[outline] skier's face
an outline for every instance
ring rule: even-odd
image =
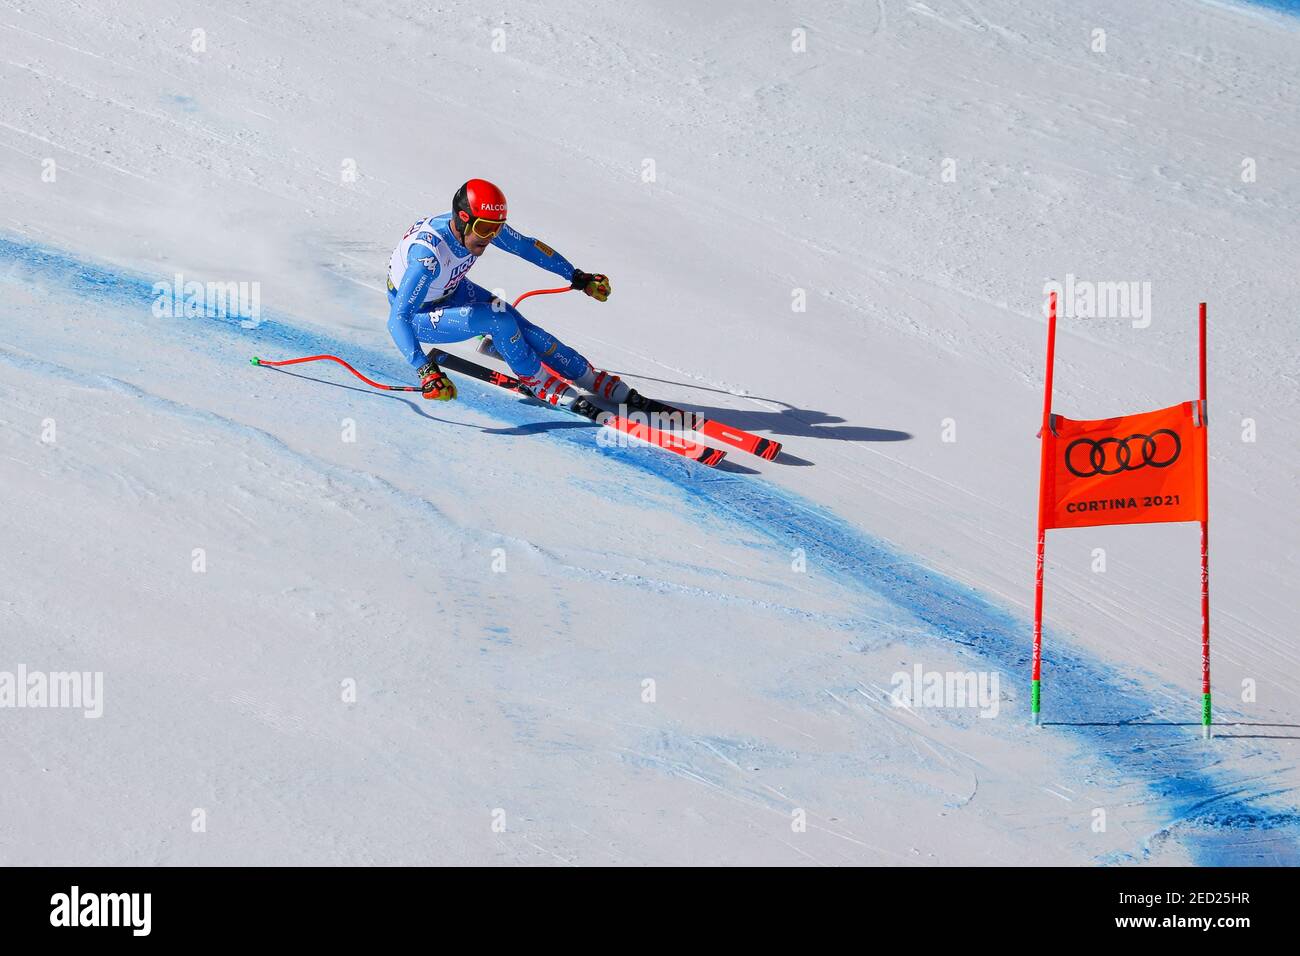
[[[475,234],[473,230],[465,230],[464,243],[467,250],[473,255],[477,257],[483,255],[490,243],[490,239],[484,239]]]

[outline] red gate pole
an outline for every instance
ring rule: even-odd
[[[1051,292],[1050,297],[1043,413],[1040,434],[1040,471],[1036,551],[1035,594],[1033,638],[1031,706],[1033,724],[1041,725],[1041,661],[1045,536],[1045,511],[1047,498],[1046,475],[1050,436],[1056,324],[1057,318],[1057,292]]]
[[[1202,437],[1206,447],[1202,459],[1201,483],[1205,499],[1201,531],[1202,697],[1202,723],[1203,739],[1211,738],[1211,689],[1210,685],[1209,610],[1208,508],[1208,413],[1207,390],[1207,307],[1205,302],[1201,302],[1199,308],[1199,395],[1201,407],[1201,424],[1205,432]]]

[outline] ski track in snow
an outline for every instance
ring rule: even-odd
[[[1051,677],[1046,690],[1053,725],[1046,732],[1025,727],[1022,744],[1032,747],[1035,733],[1071,735],[1103,757],[1115,771],[1115,786],[1139,786],[1164,823],[1133,850],[1141,856],[1175,840],[1200,864],[1300,863],[1300,811],[1286,804],[1290,790],[1270,787],[1269,773],[1221,768],[1224,747],[1239,746],[1243,760],[1271,753],[1249,743],[1202,745],[1193,725],[1177,723],[1195,708],[1173,689],[1121,674],[1101,661],[1071,650],[1062,635],[1047,635],[1045,662]],[[1017,720],[1024,720],[1030,626],[973,589],[931,571],[822,508],[744,472],[708,472],[647,449],[603,449],[607,468],[635,468],[665,483],[701,516],[719,515],[786,548],[805,548],[810,564],[831,569],[840,583],[876,603],[883,599],[917,622],[904,632],[914,641],[937,640],[977,666],[1001,668],[1011,686],[1004,690]],[[0,237],[0,258],[10,263],[8,281],[29,282],[111,306],[139,307],[154,300],[151,281],[18,239]],[[347,352],[368,368],[397,379],[403,371],[393,357],[302,328],[286,317],[271,316],[254,329],[243,329],[235,319],[192,320],[167,326],[176,336],[218,335],[247,344],[248,353]],[[688,738],[666,741],[661,753],[626,752],[624,758],[666,774],[682,776],[753,806],[782,810],[790,802],[784,795],[749,786],[737,794],[701,768],[700,755],[718,762],[723,776],[740,769],[732,752],[744,742]],[[922,746],[947,765],[952,757],[974,758],[928,736],[911,713],[884,705],[886,690],[859,686],[831,696],[848,711],[884,719],[873,726],[896,727],[910,747]],[[512,428],[527,428],[540,412],[469,383],[462,391],[467,404]],[[564,565],[564,574],[613,580],[635,588],[684,588],[645,575]],[[120,378],[100,376],[99,383],[165,406],[168,412],[211,422],[216,415],[147,394]],[[87,380],[54,364],[4,348],[0,361],[42,376]],[[241,705],[284,729],[301,729],[291,716],[246,699]],[[558,428],[546,432],[553,440],[591,447],[589,430]],[[775,602],[751,602],[773,613],[816,617],[818,613]],[[853,631],[864,622],[821,615],[819,620],[832,627]],[[277,437],[234,422],[223,423],[279,445]],[[561,852],[536,845],[535,849],[561,863],[571,862]],[[1238,718],[1218,701],[1220,727]],[[1153,698],[1170,702],[1169,714],[1151,711]],[[692,586],[691,593],[726,600],[737,599]],[[1065,801],[1073,801],[1067,786],[1046,790]],[[975,798],[980,779],[972,772],[967,802]],[[870,847],[847,833],[842,839]]]

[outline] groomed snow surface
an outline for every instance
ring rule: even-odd
[[[73,708],[1,706],[0,864],[1294,864],[1300,859],[1296,513],[1300,208],[1300,19],[1263,7],[1211,2],[886,0],[870,3],[397,3],[1,2],[0,18],[0,672],[102,674],[101,716]],[[370,390],[334,365],[255,369],[247,360],[333,352],[386,382],[413,381],[387,336],[384,267],[398,237],[472,175],[503,185],[514,225],[614,283],[606,305],[575,294],[529,299],[525,313],[643,390],[785,442],[786,456],[770,464],[735,451],[714,471],[646,447],[606,447],[587,423],[464,380],[450,405]],[[1149,282],[1150,319],[1062,317],[1054,410],[1079,419],[1142,411],[1196,397],[1195,303],[1210,311],[1211,584],[1216,738],[1199,739],[1199,537],[1195,525],[1098,528],[1049,535],[1044,728],[1026,713],[1045,281]],[[258,317],[159,315],[157,286],[182,281],[258,283]],[[916,670],[996,679],[993,707],[893,706],[894,675]],[[556,279],[493,250],[471,278],[512,296]]]

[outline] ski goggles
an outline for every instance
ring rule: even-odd
[[[505,221],[497,221],[480,218],[474,218],[469,221],[467,228],[481,239],[490,240],[496,237],[505,225]]]

